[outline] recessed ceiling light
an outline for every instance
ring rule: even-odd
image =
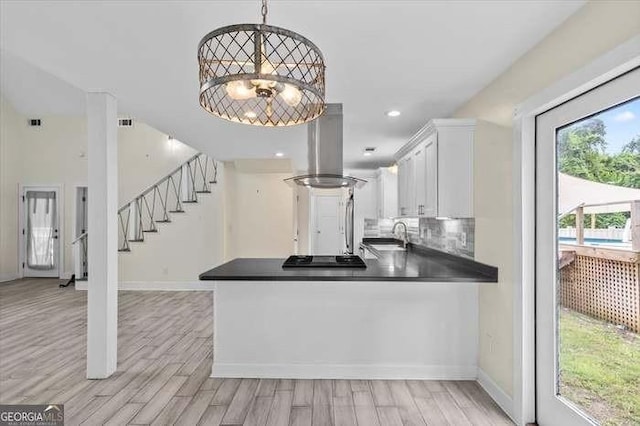
[[[396,110],[391,110],[386,113],[388,117],[397,117],[401,115],[400,111]]]
[[[275,153],[275,156],[278,157],[283,157],[284,155],[284,153],[280,152]]]
[[[365,151],[363,155],[366,156],[371,156],[372,154],[371,152],[367,152]]]

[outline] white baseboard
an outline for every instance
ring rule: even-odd
[[[124,281],[119,283],[118,290],[149,291],[209,291],[213,290],[213,281],[159,281]],[[87,290],[90,281],[77,281],[75,285],[76,290]]]
[[[477,373],[477,381],[480,385],[510,418],[517,424],[514,418],[513,411],[513,399],[506,394],[481,368],[478,368]]]
[[[20,278],[19,274],[17,273],[0,273],[0,282],[4,282],[16,280]]]
[[[475,380],[477,375],[477,367],[473,365],[466,366],[416,365],[371,365],[317,364],[254,364],[214,363],[211,377],[222,378],[233,378],[237,377],[250,378],[275,378],[298,379],[373,379],[402,380],[408,379],[423,380]]]

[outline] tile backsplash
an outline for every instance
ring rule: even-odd
[[[472,259],[474,258],[475,223],[474,218],[450,219],[422,218],[399,218],[397,219],[365,219],[364,237],[392,237],[391,231],[394,224],[400,221],[404,222],[408,228],[408,236],[411,243]]]

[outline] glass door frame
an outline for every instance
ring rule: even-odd
[[[552,419],[560,425],[583,425],[596,424],[583,409],[559,394],[558,383],[560,371],[559,359],[560,353],[558,338],[559,304],[557,288],[558,282],[558,248],[557,237],[558,229],[557,210],[558,194],[557,133],[559,129],[571,124],[585,120],[640,96],[640,67],[639,67],[537,116],[536,137],[536,184],[537,188],[536,209],[536,238],[537,242],[536,255],[536,342],[537,359],[536,373],[538,420]]]
[[[18,248],[19,249],[18,264],[19,277],[24,279],[26,266],[26,239],[23,230],[26,232],[26,201],[24,197],[26,191],[56,191],[56,201],[58,228],[58,262],[57,275],[53,275],[43,274],[42,277],[48,277],[66,279],[71,276],[64,270],[65,264],[65,258],[64,254],[65,248],[65,233],[64,196],[63,186],[59,184],[44,184],[40,185],[20,184],[18,195],[19,214],[18,219],[18,239],[19,243]],[[28,275],[29,278],[34,275]]]
[[[513,353],[514,359],[513,382],[513,394],[510,413],[518,426],[536,422],[535,296],[535,230],[536,208],[535,192],[536,188],[535,171],[535,120],[536,116],[620,76],[640,65],[640,34],[599,57],[584,67],[565,77],[531,97],[516,107],[513,123],[514,139],[513,161],[514,199],[514,261],[513,316],[514,326]]]

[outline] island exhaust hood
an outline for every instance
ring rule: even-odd
[[[343,123],[342,104],[326,104],[326,108],[323,114],[317,119],[308,124],[308,174],[285,179],[288,184],[312,188],[321,188],[325,189],[361,187],[365,184],[366,180],[343,175]]]

